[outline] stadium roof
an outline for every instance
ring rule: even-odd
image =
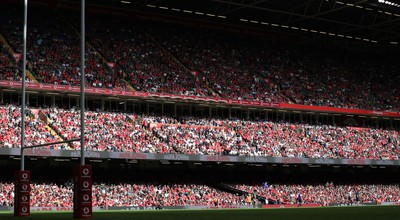
[[[200,19],[231,24],[238,24],[244,26],[269,29],[276,29],[280,31],[306,33],[323,37],[340,38],[347,40],[397,45],[400,43],[400,0],[343,0],[339,1],[333,0],[87,0],[87,4],[93,4],[135,10],[135,11],[156,13],[184,17]],[[71,1],[80,2],[80,0],[68,0]]]

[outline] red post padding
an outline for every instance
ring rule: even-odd
[[[92,165],[79,165],[74,167],[74,199],[73,197],[74,203],[74,215],[73,213],[74,218],[92,218]]]
[[[31,192],[30,183],[30,179],[31,175],[29,170],[20,170],[15,172],[15,180],[14,207],[14,216],[30,216],[30,190]]]

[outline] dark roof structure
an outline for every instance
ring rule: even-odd
[[[305,33],[316,35],[321,37],[342,38],[351,41],[360,41],[390,45],[398,45],[400,42],[400,0],[341,0],[339,1],[333,0],[223,0],[87,0],[88,5],[92,4],[136,11],[161,14],[202,20],[223,23],[245,26],[262,29],[275,29],[279,31]],[[68,0],[74,2],[80,2],[80,0]]]

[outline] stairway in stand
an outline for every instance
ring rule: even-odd
[[[0,34],[0,41],[1,41],[3,45],[5,45],[6,48],[9,54],[13,57],[15,56],[13,55],[18,53],[15,53],[13,49],[8,43],[6,39]],[[27,69],[26,70],[26,75],[31,82],[38,83],[38,82],[34,75]],[[15,59],[12,59],[14,63],[15,61],[16,63]]]

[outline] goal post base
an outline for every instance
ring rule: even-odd
[[[30,216],[30,190],[31,192],[30,184],[30,180],[31,174],[29,170],[19,170],[15,172],[14,198],[14,216],[17,217],[26,216]]]
[[[74,167],[74,195],[73,200],[74,204],[73,213],[73,217],[78,219],[85,218],[92,218],[92,182],[93,184],[92,177],[92,165],[78,165]]]

